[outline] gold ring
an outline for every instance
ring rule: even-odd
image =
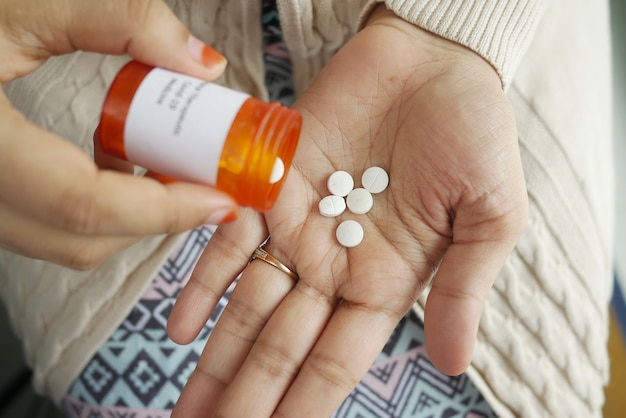
[[[292,279],[296,282],[298,279],[298,275],[287,267],[280,261],[265,250],[262,245],[255,249],[250,261],[257,259],[262,260],[285,273]]]

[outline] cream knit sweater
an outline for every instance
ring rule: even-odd
[[[529,227],[497,279],[484,312],[473,362],[468,373],[501,417],[600,417],[603,400],[602,386],[607,380],[607,308],[611,290],[613,203],[608,13],[605,1],[554,0],[547,4],[540,0],[386,0],[387,7],[406,20],[470,48],[490,62],[498,72],[515,108],[530,203]],[[79,272],[0,251],[0,291],[31,366],[37,390],[59,402],[74,377],[125,317],[179,237],[148,237],[90,272]],[[107,57],[94,54],[79,53],[50,60],[40,71],[4,87],[12,102],[33,121],[65,137],[91,154],[91,137],[106,88],[126,57]],[[266,99],[261,51],[260,0],[170,0],[173,9],[197,36],[229,57],[229,66],[221,82]],[[376,0],[278,0],[284,35],[292,56],[296,88],[301,93],[328,59],[360,26]],[[422,301],[414,307],[422,315]]]

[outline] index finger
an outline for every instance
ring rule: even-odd
[[[223,71],[226,64],[224,57],[194,38],[162,0],[105,0],[94,2],[78,0],[52,0],[44,2],[36,0],[5,0],[0,3],[0,34],[6,36],[8,50],[25,57],[32,57],[31,61],[17,58],[0,63],[0,79],[5,81],[33,70],[42,61],[52,55],[66,54],[78,50],[98,52],[108,54],[128,54],[142,62],[209,80],[217,78]]]

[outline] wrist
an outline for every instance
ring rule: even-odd
[[[492,79],[501,85],[501,80],[497,70],[493,65],[476,52],[459,43],[442,37],[435,33],[422,28],[405,20],[386,8],[385,3],[380,3],[373,10],[365,22],[363,30],[368,30],[385,32],[388,42],[404,43],[407,55],[404,57],[414,57],[422,63],[428,63],[431,69],[438,71],[445,71],[471,68],[473,72],[478,72],[484,77]]]

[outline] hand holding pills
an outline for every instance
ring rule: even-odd
[[[424,309],[427,350],[435,365],[448,374],[460,374],[469,364],[483,306],[497,274],[520,235],[526,221],[526,195],[513,115],[494,69],[479,56],[466,49],[405,23],[382,8],[370,18],[370,23],[330,60],[318,77],[294,105],[303,115],[303,131],[293,165],[274,209],[263,216],[243,210],[235,223],[219,226],[170,316],[171,334],[177,342],[189,341],[208,319],[218,296],[243,272],[180,402],[179,416],[330,416],[378,356],[395,326],[427,287],[431,289]],[[248,258],[268,235],[272,238],[264,248],[299,277],[296,283],[277,267]]]

